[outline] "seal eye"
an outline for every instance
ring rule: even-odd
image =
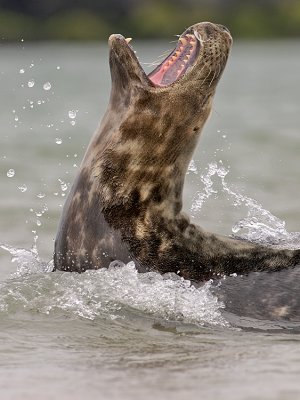
[[[162,87],[168,86],[176,81],[185,74],[189,67],[193,66],[194,63],[199,52],[200,43],[197,39],[194,34],[189,33],[185,33],[182,37],[179,38],[177,46],[173,52],[152,72],[147,76],[155,86]]]

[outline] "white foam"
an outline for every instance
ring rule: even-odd
[[[109,268],[95,271],[87,271],[82,274],[64,272],[49,272],[53,267],[53,263],[46,263],[39,260],[35,245],[32,250],[16,249],[9,246],[0,246],[12,254],[13,261],[17,263],[17,270],[10,279],[2,283],[0,298],[0,311],[7,313],[22,312],[37,312],[47,314],[51,313],[71,317],[79,317],[93,320],[97,318],[126,318],[127,313],[135,310],[150,315],[168,320],[179,321],[200,325],[229,326],[220,311],[223,306],[211,292],[209,282],[198,288],[192,286],[190,282],[181,278],[174,274],[168,274],[164,276],[154,272],[139,274],[132,262],[126,265],[115,261]]]
[[[219,163],[213,162],[208,165],[207,172],[201,176],[201,180],[204,185],[203,190],[196,193],[196,197],[193,202],[191,209],[192,213],[199,213],[203,205],[213,194],[217,195],[218,191],[213,178],[219,178],[221,185],[221,191],[224,192],[231,201],[234,207],[240,207],[242,206],[246,208],[247,215],[234,224],[232,228],[232,232],[234,236],[250,241],[255,242],[293,249],[300,248],[300,232],[288,232],[285,227],[285,221],[281,220],[263,207],[260,203],[250,197],[236,191],[226,182],[226,177],[230,169],[226,169],[221,162]]]

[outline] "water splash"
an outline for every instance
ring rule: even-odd
[[[192,159],[189,164],[187,171],[187,175],[188,174],[191,172],[195,174],[198,174],[198,171],[195,161]]]
[[[232,228],[232,235],[249,241],[255,242],[283,246],[291,248],[300,248],[300,232],[295,232],[289,233],[285,227],[285,222],[281,220],[263,207],[260,203],[250,197],[237,192],[228,185],[225,179],[230,169],[226,169],[221,162],[219,164],[214,162],[209,164],[206,174],[201,176],[201,180],[204,185],[204,190],[198,192],[190,210],[195,213],[199,213],[204,203],[210,198],[212,194],[218,194],[218,189],[214,187],[214,182],[213,177],[219,178],[221,182],[221,191],[227,194],[227,196],[232,202],[233,206],[238,207],[244,206],[247,210],[247,216],[235,223]]]
[[[25,184],[18,186],[18,189],[23,193],[27,191],[27,185]]]
[[[137,311],[163,319],[199,325],[230,326],[221,315],[222,304],[210,291],[210,281],[199,288],[192,286],[190,282],[181,278],[174,274],[167,274],[163,276],[154,272],[142,274],[138,273],[133,263],[124,264],[120,262],[113,262],[109,268],[86,272],[81,274],[73,273],[53,272],[53,262],[46,263],[40,260],[35,243],[31,250],[18,249],[5,245],[0,246],[12,255],[12,261],[17,264],[17,271],[10,278],[1,284],[0,299],[0,312],[11,314],[23,312],[39,313],[72,318],[83,318],[91,320],[99,318],[113,319],[118,318],[124,319],[129,313]]]
[[[0,248],[9,252],[11,256],[12,263],[16,263],[17,269],[12,275],[12,279],[13,278],[29,275],[36,273],[42,273],[49,272],[53,270],[53,263],[52,261],[48,263],[41,261],[38,254],[37,243],[38,237],[35,230],[33,231],[34,235],[34,243],[29,250],[21,248],[16,248],[12,246],[4,244],[0,244]]]
[[[70,110],[68,113],[69,118],[71,119],[75,119],[78,111],[76,110]]]
[[[204,185],[204,190],[202,191],[198,191],[191,207],[191,212],[194,213],[199,213],[203,205],[210,196],[215,193],[216,195],[217,191],[213,188],[213,182],[212,177],[216,174],[218,173],[219,169],[216,163],[212,163],[208,165],[208,170],[206,174],[201,175],[200,179],[201,181]]]
[[[59,178],[58,180],[60,184],[61,191],[63,192],[61,194],[64,198],[65,194],[64,192],[66,192],[68,190],[69,186],[69,184],[65,182],[61,179]]]
[[[7,172],[7,177],[11,178],[15,176],[15,170],[13,169],[9,169]]]
[[[46,82],[45,84],[44,82],[43,89],[46,91],[50,90],[52,86],[50,82]]]

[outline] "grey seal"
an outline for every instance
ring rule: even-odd
[[[114,260],[125,262],[133,260],[139,272],[153,270],[161,273],[172,272],[192,281],[202,281],[234,273],[246,274],[252,271],[276,271],[295,266],[300,263],[300,250],[277,249],[207,232],[192,223],[182,211],[182,193],[186,171],[204,125],[210,113],[216,88],[226,64],[232,43],[232,37],[226,27],[208,22],[202,22],[189,27],[179,38],[175,49],[148,77],[143,70],[128,40],[119,34],[109,37],[110,54],[109,58],[112,82],[110,99],[107,111],[88,148],[64,207],[55,243],[54,263],[57,270],[82,272],[86,270],[107,267]]]

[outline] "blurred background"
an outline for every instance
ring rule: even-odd
[[[110,92],[109,51],[106,38],[113,32],[134,38],[133,45],[146,72],[150,72],[175,46],[176,36],[192,24],[206,20],[226,25],[233,35],[234,45],[215,96],[212,115],[206,124],[186,177],[183,199],[184,209],[197,224],[210,231],[226,234],[252,234],[251,238],[292,241],[294,231],[300,232],[299,186],[300,122],[300,0],[0,0],[0,319],[1,329],[0,352],[0,399],[137,399],[195,399],[201,392],[203,399],[275,399],[286,400],[299,399],[299,335],[292,335],[292,322],[282,325],[268,321],[234,316],[245,329],[224,329],[224,325],[217,325],[215,330],[209,328],[211,320],[218,321],[219,306],[208,290],[197,292],[186,286],[169,286],[168,281],[152,277],[149,285],[125,271],[124,275],[88,274],[45,274],[39,272],[53,256],[54,242],[62,209],[91,137],[106,110]],[[160,314],[171,320],[161,323]],[[200,321],[197,330],[190,321]],[[184,323],[173,325],[173,317]],[[288,294],[288,284],[282,298]],[[259,336],[255,329],[263,329]]]
[[[294,37],[300,35],[300,0],[253,0],[249,1],[231,0],[103,0],[0,0],[0,33],[2,41],[25,40],[93,40],[106,39],[110,33],[122,32],[126,36],[133,36],[137,38],[160,38],[182,32],[184,28],[195,22],[207,20],[217,21],[229,27],[235,37],[252,38]]]

